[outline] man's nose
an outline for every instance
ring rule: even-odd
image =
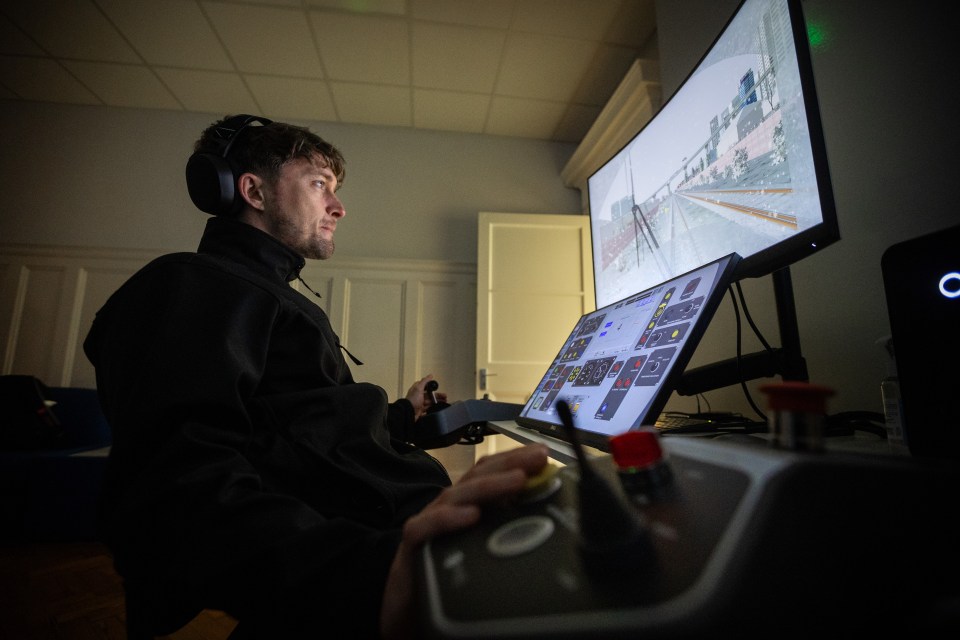
[[[345,216],[346,212],[340,199],[333,195],[332,194],[327,209],[328,213],[336,218],[341,218]]]

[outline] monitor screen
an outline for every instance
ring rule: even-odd
[[[603,306],[733,252],[743,257],[736,278],[765,275],[798,260],[839,239],[805,29],[799,0],[745,0],[687,79],[640,132],[587,180],[597,306]]]
[[[582,431],[584,442],[602,450],[608,450],[607,438],[633,429],[654,424],[675,387],[677,376],[682,373],[729,284],[738,260],[737,255],[730,255],[582,316],[576,323],[516,420],[519,425],[565,440],[566,435],[556,408],[557,399],[564,399],[570,407],[577,428]]]

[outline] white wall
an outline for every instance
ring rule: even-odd
[[[0,100],[0,188],[5,195],[0,211],[0,243],[109,248],[193,250],[207,216],[197,211],[187,196],[183,175],[185,162],[200,131],[217,118],[209,114],[88,106],[65,106]],[[347,160],[347,175],[341,195],[348,213],[337,232],[337,256],[437,260],[476,263],[476,214],[480,211],[518,211],[534,213],[579,213],[579,191],[563,187],[559,172],[573,150],[573,145],[522,139],[314,122],[303,123],[340,148]]]
[[[885,374],[885,356],[874,341],[890,332],[880,267],[882,251],[894,243],[960,222],[953,196],[959,140],[954,100],[948,99],[957,42],[939,5],[925,2],[806,0],[803,5],[809,23],[818,27],[824,42],[811,50],[842,240],[791,268],[803,348],[812,380],[833,386],[837,391],[829,410],[881,410],[879,381]],[[734,0],[658,0],[657,5],[663,96],[670,96],[700,58],[738,3]],[[695,357],[694,365],[733,354],[733,312],[726,301]],[[769,279],[746,282],[747,303],[762,329],[776,339]],[[739,401],[742,393],[736,388],[709,395],[715,409]]]

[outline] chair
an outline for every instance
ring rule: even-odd
[[[0,511],[0,538],[35,541],[87,541],[96,539],[96,513],[111,439],[109,427],[101,410],[96,390],[55,386],[46,390],[47,399],[54,402],[53,409],[63,429],[62,436],[47,448],[0,451],[0,500],[6,507]],[[8,380],[18,376],[0,376]]]

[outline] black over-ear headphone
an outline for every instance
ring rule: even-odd
[[[189,195],[194,204],[202,211],[216,215],[233,215],[241,209],[242,199],[236,189],[239,172],[234,162],[228,157],[241,132],[253,123],[270,124],[271,120],[257,116],[242,114],[227,119],[213,130],[213,135],[217,144],[217,149],[193,153],[188,160],[186,167],[186,178]]]

